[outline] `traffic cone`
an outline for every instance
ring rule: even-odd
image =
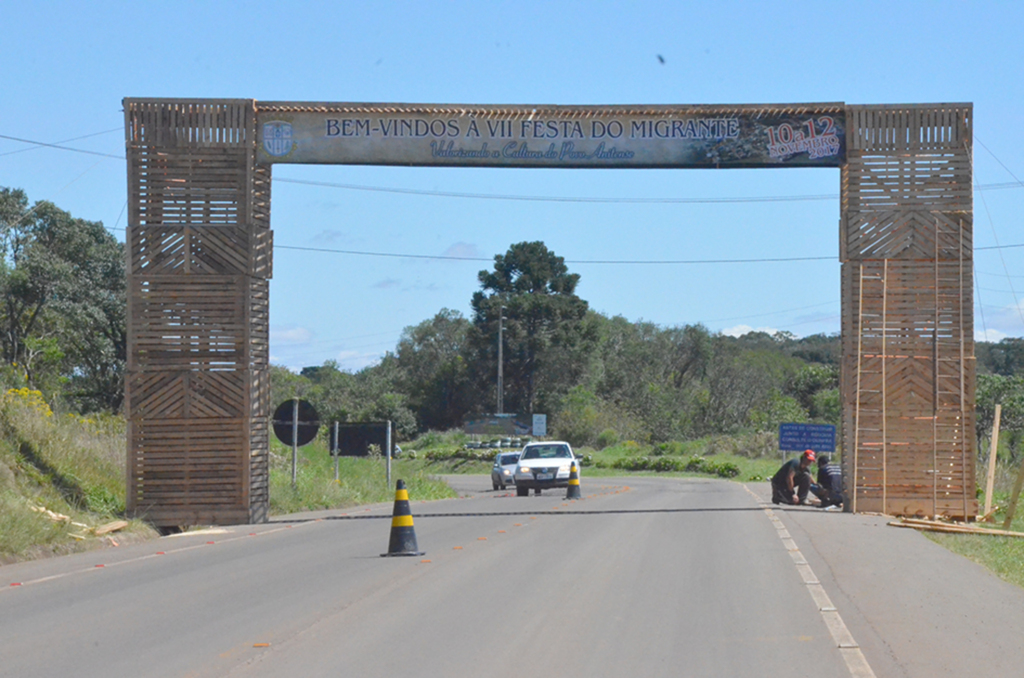
[[[387,553],[381,555],[382,557],[393,556],[420,556],[425,554],[419,551],[411,513],[407,489],[403,480],[397,480],[396,491],[389,545]]]
[[[576,462],[573,461],[570,468],[570,476],[568,482],[566,499],[577,499],[581,498],[581,492],[579,480],[579,475],[577,469]]]

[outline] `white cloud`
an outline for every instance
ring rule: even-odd
[[[985,331],[976,328],[975,333],[975,341],[980,341],[997,343],[1008,336],[1007,334],[995,329],[989,329]]]
[[[721,334],[738,338],[750,332],[764,332],[770,335],[773,335],[780,331],[776,328],[768,327],[762,327],[754,328],[748,325],[743,324],[721,330]]]
[[[472,258],[481,258],[484,256],[475,244],[463,242],[460,241],[453,244],[446,249],[442,254],[449,257]]]
[[[344,370],[356,371],[376,363],[381,359],[383,353],[374,352],[342,351],[337,354],[335,358],[340,368]]]
[[[308,342],[312,337],[312,332],[305,328],[296,327],[292,328],[271,328],[269,333],[271,343],[282,344],[300,344]]]
[[[1011,304],[1001,307],[994,311],[986,311],[984,317],[989,336],[994,332],[1000,333],[1003,337],[1008,336],[1021,336],[1024,325],[1024,301],[1017,304]],[[976,328],[980,324],[976,322]]]

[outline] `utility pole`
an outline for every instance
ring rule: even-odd
[[[297,488],[297,476],[298,422],[299,398],[297,395],[293,399],[292,437],[292,457],[291,480],[291,484],[293,491]]]
[[[499,322],[498,345],[497,389],[497,414],[503,414],[504,407],[503,406],[503,322],[505,319],[505,306],[500,306]]]

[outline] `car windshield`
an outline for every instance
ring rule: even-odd
[[[539,459],[562,458],[570,458],[571,455],[567,446],[563,445],[539,445],[527,447],[522,454],[522,459]]]
[[[513,464],[517,462],[519,458],[519,454],[518,453],[514,454],[505,454],[500,456],[500,465],[508,465]]]

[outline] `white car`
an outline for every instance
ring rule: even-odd
[[[576,462],[577,472],[579,475],[580,465],[568,443],[562,441],[530,442],[523,449],[515,471],[515,480],[517,496],[527,496],[531,488],[538,496],[544,488],[568,487],[571,463]]]

